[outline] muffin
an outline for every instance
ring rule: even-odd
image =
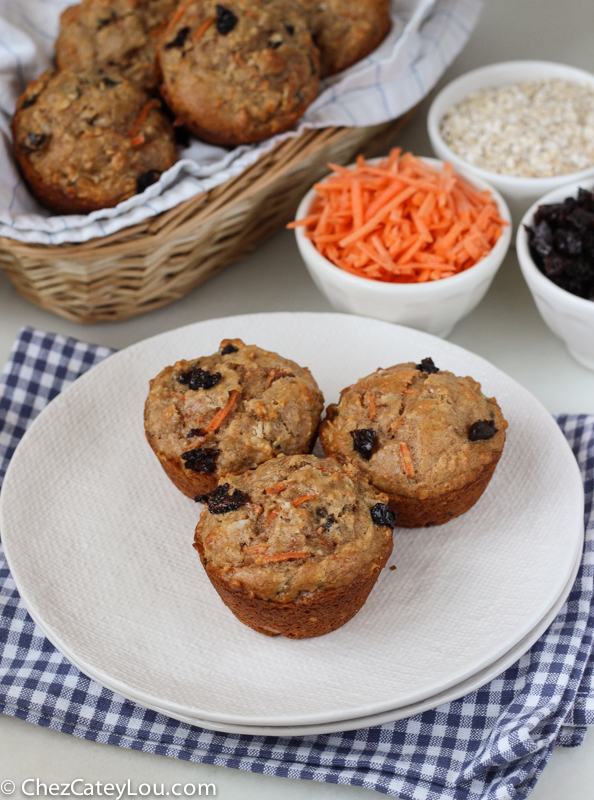
[[[314,445],[324,398],[309,370],[285,358],[252,345],[247,346],[239,339],[223,340],[218,353],[192,361],[181,361],[163,370],[151,383],[145,409],[145,430],[148,441],[170,479],[183,493],[192,498],[215,489],[221,476],[241,474],[282,453],[290,455],[310,452]]]
[[[495,399],[483,396],[479,383],[469,377],[459,377],[437,368],[428,357],[419,364],[407,363],[380,370],[342,391],[339,403],[328,406],[326,418],[320,426],[320,440],[325,454],[344,464],[351,464],[377,488],[388,495],[390,508],[398,513],[398,526],[417,527],[442,524],[467,511],[479,499],[492,476],[503,450],[507,424]]]
[[[223,6],[210,0],[195,0],[180,5],[159,43],[157,56],[160,75],[160,91],[179,121],[201,139],[217,144],[232,145],[261,141],[293,127],[316,96],[319,77],[319,52],[313,43],[305,13],[295,4],[272,0],[254,3],[249,0],[230,0]]]
[[[341,627],[361,609],[391,553],[394,516],[385,503],[387,498],[374,489],[350,467],[344,468],[335,460],[296,455],[279,457],[237,477],[226,478],[214,491],[201,498],[206,504],[196,529],[194,545],[211,582],[225,604],[242,623],[268,636],[280,635],[296,639],[323,635]]]
[[[372,52],[385,38],[391,27],[390,0],[297,0],[308,14],[315,42],[321,52],[321,77],[332,75],[351,66]]]
[[[140,84],[142,88],[153,90],[156,85],[154,65],[156,42],[168,18],[177,6],[177,0],[83,0],[82,4],[69,7],[62,13],[60,30],[55,47],[57,67],[61,70],[74,70],[115,69],[121,72],[129,79]]]
[[[173,128],[163,112],[160,103],[135,84],[113,71],[77,72],[57,72],[49,70],[31,82],[19,100],[12,124],[12,131],[16,158],[32,191],[44,205],[56,214],[85,214],[98,209],[113,207],[156,182],[178,159]]]

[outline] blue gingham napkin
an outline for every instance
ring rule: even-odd
[[[486,686],[454,702],[405,720],[372,728],[319,736],[283,738],[224,734],[191,727],[134,704],[88,679],[57,652],[30,618],[18,594],[0,545],[0,712],[80,737],[176,758],[280,776],[363,786],[408,800],[514,800],[527,796],[544,768],[554,745],[577,746],[583,741],[587,725],[594,724],[594,610],[593,601],[594,553],[594,416],[562,415],[557,419],[578,460],[586,489],[586,539],[582,565],[569,599],[547,632],[519,661]],[[19,335],[0,381],[0,485],[12,454],[29,424],[52,398],[95,364],[111,354],[110,350],[26,328]]]

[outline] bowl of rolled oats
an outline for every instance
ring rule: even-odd
[[[516,61],[493,64],[469,72],[448,84],[434,99],[428,114],[428,132],[436,156],[488,182],[500,191],[509,206],[516,226],[529,206],[545,194],[567,183],[594,176],[594,74],[567,65],[537,61]]]

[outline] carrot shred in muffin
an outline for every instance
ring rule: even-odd
[[[352,169],[333,164],[327,165],[337,174],[314,186],[317,194],[307,217],[289,224],[288,228],[306,226],[306,236],[312,240],[319,252],[337,266],[354,275],[386,282],[411,283],[436,280],[454,275],[473,266],[492,250],[507,222],[500,217],[497,205],[489,191],[479,192],[455,172],[448,161],[440,172],[410,153],[401,154],[400,148],[395,148],[378,166],[372,166],[361,155]]]

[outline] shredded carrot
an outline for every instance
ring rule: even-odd
[[[159,108],[161,105],[161,101],[155,98],[146,103],[142,109],[136,121],[129,134],[130,138],[133,139],[138,135],[142,126],[145,122],[151,110],[155,108]]]
[[[286,484],[285,482],[281,482],[265,490],[267,494],[276,494],[281,492],[285,490],[286,488]]]
[[[329,163],[334,174],[314,187],[318,193],[307,217],[289,224],[289,228],[304,226],[306,234],[322,255],[350,274],[384,282],[411,283],[439,280],[468,269],[485,257],[498,240],[506,223],[500,216],[497,205],[489,192],[479,192],[456,173],[447,161],[439,172],[411,153],[402,154],[397,147],[378,165],[372,166],[361,156],[353,169]]]
[[[258,564],[273,563],[296,559],[304,559],[310,557],[310,553],[303,551],[293,551],[279,554],[263,555],[256,556],[256,563]]]
[[[218,411],[206,428],[206,432],[212,432],[218,430],[222,424],[231,412],[241,395],[241,391],[235,391],[230,393],[229,398],[225,406]]]
[[[269,515],[266,521],[266,525],[272,522],[279,514],[280,513],[280,509],[274,509]]]
[[[370,419],[375,421],[376,415],[376,404],[375,395],[370,392],[367,397],[367,404],[369,412]]]
[[[249,546],[243,548],[243,552],[248,555],[265,553],[269,546],[268,544],[262,544]]]
[[[131,139],[130,143],[132,147],[137,147],[142,145],[146,142],[144,135],[141,134]]]
[[[167,31],[167,36],[172,33],[176,26],[183,16],[187,8],[194,0],[186,0],[188,1],[179,5],[176,12],[171,19],[168,26]]]
[[[404,443],[400,443],[400,450],[403,464],[405,472],[408,477],[414,477],[415,471],[413,466],[409,448],[408,444]]]
[[[296,507],[300,505],[305,502],[315,498],[317,496],[314,494],[310,494],[297,498],[291,501],[291,504]]]
[[[193,41],[199,40],[206,31],[216,20],[215,18],[209,18],[202,23],[198,28],[192,37]]]

